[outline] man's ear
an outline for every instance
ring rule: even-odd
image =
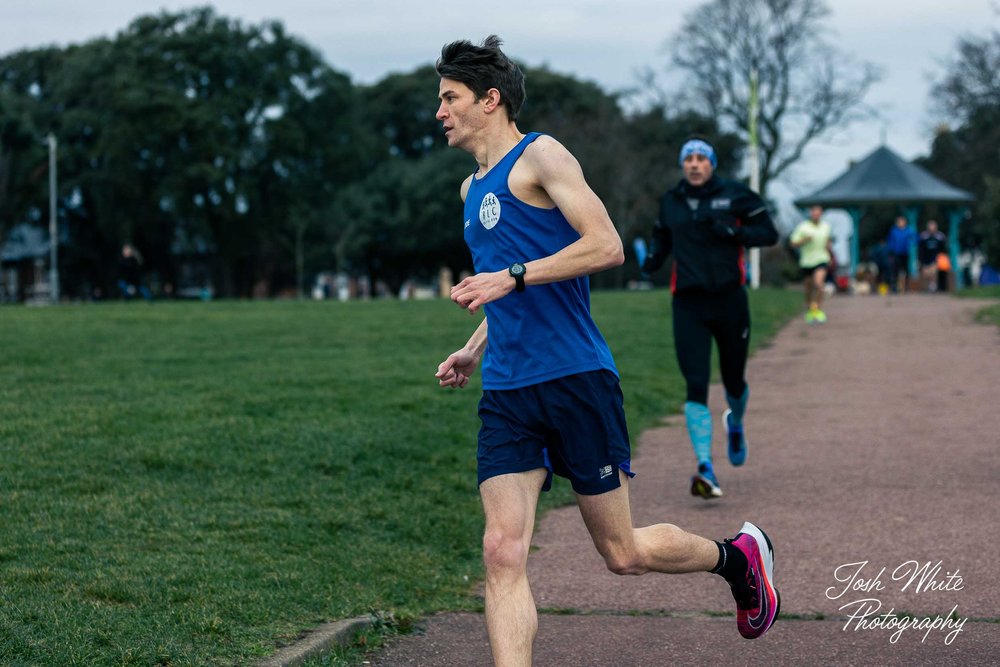
[[[500,106],[501,98],[499,90],[495,88],[489,88],[483,98],[484,111],[487,113],[491,113]]]

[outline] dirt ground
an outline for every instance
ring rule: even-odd
[[[987,303],[921,293],[886,297],[835,297],[828,304],[829,323],[813,326],[794,320],[750,360],[747,373],[751,391],[746,426],[750,442],[749,461],[741,468],[732,468],[726,458],[719,418],[725,406],[722,386],[712,386],[709,404],[715,418],[714,453],[724,498],[705,502],[687,492],[695,463],[682,418],[674,417],[642,435],[633,463],[632,506],[635,525],[668,522],[715,540],[732,535],[749,519],[768,532],[775,549],[775,582],[782,595],[781,619],[765,637],[751,642],[738,636],[729,588],[715,575],[617,577],[603,567],[574,506],[550,512],[538,524],[528,571],[540,617],[534,664],[578,666],[696,664],[993,665],[1000,654],[1000,592],[996,566],[1000,521],[1000,330],[972,318]],[[379,667],[491,665],[484,621],[478,614],[441,614],[425,620],[420,633],[399,638],[368,660]]]

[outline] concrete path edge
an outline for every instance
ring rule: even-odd
[[[257,663],[257,667],[298,667],[310,659],[325,656],[337,646],[348,646],[357,634],[371,628],[373,624],[371,617],[358,617],[324,624],[311,631],[303,638],[285,647],[268,657]]]

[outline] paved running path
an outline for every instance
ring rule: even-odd
[[[738,637],[729,588],[714,575],[618,577],[608,572],[594,550],[575,506],[550,512],[539,522],[528,571],[537,606],[542,609],[534,664],[578,666],[691,664],[996,665],[1000,649],[1000,499],[1000,333],[996,327],[975,323],[972,315],[987,302],[928,295],[832,298],[827,325],[810,327],[797,320],[786,326],[767,349],[759,350],[749,362],[750,404],[746,422],[751,445],[748,465],[736,470],[727,463],[718,418],[725,406],[721,385],[712,385],[709,403],[716,420],[714,453],[724,497],[711,503],[688,495],[688,479],[695,465],[681,417],[643,434],[634,460],[633,513],[637,525],[666,521],[715,540],[731,535],[749,518],[766,530],[775,546],[775,579],[782,596],[782,618],[764,638],[750,642]],[[423,622],[424,633],[400,638],[369,659],[376,666],[486,665],[491,663],[483,618],[477,614],[441,614]],[[893,641],[894,629],[859,628],[849,615],[879,604],[869,621],[892,610],[933,619],[955,613],[949,629],[907,629]],[[852,570],[860,570],[862,590],[842,591]],[[903,590],[916,565],[928,566],[923,588],[918,577]],[[947,638],[963,618],[961,631]]]

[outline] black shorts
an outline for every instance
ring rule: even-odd
[[[801,277],[804,278],[810,277],[819,269],[828,270],[828,263],[823,263],[810,267],[801,267]]]
[[[573,490],[582,495],[597,495],[620,487],[618,469],[631,476],[629,440],[618,378],[611,371],[599,370],[572,375],[517,389],[507,390],[484,390],[479,406],[479,414],[482,424],[479,434],[477,462],[479,484],[494,476],[546,468],[549,472],[542,490],[549,490],[553,473],[570,480]]]

